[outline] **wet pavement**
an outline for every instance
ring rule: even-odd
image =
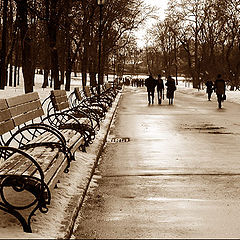
[[[94,176],[88,196],[76,222],[74,236],[78,238],[163,238],[239,238],[240,234],[240,192],[239,188],[240,174],[239,148],[240,136],[240,104],[224,102],[223,109],[217,109],[216,101],[208,102],[207,98],[193,96],[177,91],[174,105],[169,106],[166,99],[162,105],[147,105],[147,95],[144,88],[138,88],[126,87],[118,109],[114,123],[111,128],[110,134],[99,165]]]

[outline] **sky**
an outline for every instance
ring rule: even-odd
[[[164,19],[165,15],[164,16],[164,11],[167,7],[168,0],[144,0],[144,2],[148,5],[155,7],[159,8],[158,9],[156,13],[158,16],[159,14],[160,19]],[[137,41],[138,47],[144,47],[145,45],[144,36],[146,35],[147,29],[148,28],[150,28],[152,24],[153,24],[157,21],[153,19],[148,19],[146,23],[146,27],[141,27],[137,32],[136,30],[136,35],[138,39]]]

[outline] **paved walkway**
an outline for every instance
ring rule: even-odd
[[[215,101],[208,102],[206,98],[188,95],[177,91],[174,106],[169,106],[167,100],[160,106],[156,104],[148,106],[145,89],[126,87],[110,135],[94,180],[94,189],[81,214],[74,235],[78,238],[213,238],[240,238],[240,204],[239,200],[240,196],[239,184],[240,178],[239,144],[240,140],[240,105],[232,103],[225,102],[223,109],[219,110]],[[129,138],[130,142],[113,142],[113,138]]]

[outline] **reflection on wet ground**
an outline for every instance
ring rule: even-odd
[[[216,101],[209,102],[204,98],[191,96],[177,92],[175,101],[173,106],[169,106],[166,100],[160,105],[147,106],[147,96],[144,89],[136,89],[129,87],[124,94],[108,139],[116,139],[129,138],[130,141],[108,141],[103,153],[101,161],[93,180],[95,184],[91,190],[82,212],[82,216],[75,234],[77,238],[212,238],[237,238],[240,234],[240,217],[238,213],[240,209],[240,193],[239,184],[240,178],[239,141],[240,126],[238,124],[240,117],[239,105],[225,102],[223,111],[218,111]]]

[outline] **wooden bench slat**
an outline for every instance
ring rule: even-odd
[[[1,174],[6,174],[13,168],[17,168],[17,165],[20,164],[25,161],[25,159],[24,157],[18,158],[21,156],[17,153],[12,156],[5,162],[2,163],[0,167],[1,167],[0,175]],[[41,135],[30,142],[30,143],[41,142],[47,142],[51,141],[55,142],[58,140],[57,137],[46,132],[45,133]],[[32,156],[33,156],[36,158],[42,154],[48,154],[49,150],[49,147],[46,152],[46,147],[42,147],[42,149],[40,152],[40,147],[38,147],[38,152],[36,152],[35,148],[31,148],[25,151],[27,152]],[[24,170],[27,170],[27,168],[22,168],[22,173],[24,173]],[[21,174],[19,171],[18,174]]]
[[[0,110],[0,123],[5,121],[11,119],[11,115],[9,109],[3,109],[5,110]]]
[[[72,146],[72,151],[74,152],[78,149],[80,145],[84,144],[84,140],[83,136],[80,140],[79,137],[78,135],[78,138],[75,134],[74,137],[73,135],[69,142],[69,145]]]
[[[67,102],[68,102],[68,99],[66,93],[65,94],[60,96],[56,96],[56,99],[58,103]]]
[[[48,154],[48,155],[50,159],[49,151],[48,153],[49,149],[48,148],[43,146],[44,147],[31,148],[26,150],[25,152],[26,152],[34,158],[37,162],[43,171],[44,173],[44,170],[42,168],[43,161],[40,160],[42,155],[44,155]],[[35,175],[33,174],[37,172],[37,170],[36,166],[32,163],[33,164],[29,164],[28,167],[23,167],[18,169],[18,173],[17,171],[16,173],[24,175],[33,176]],[[45,160],[48,161],[49,161],[49,159]],[[55,154],[56,156],[56,151]]]
[[[22,156],[17,153],[16,153],[7,160],[9,161],[4,162],[1,166],[0,176],[1,175],[11,174],[14,175],[23,175],[34,176],[36,172],[39,177],[36,166],[29,160],[26,160],[26,158]],[[59,153],[58,149],[51,151],[46,147],[38,147],[38,150],[34,149],[29,149],[24,152],[26,152],[30,154],[37,161],[45,175],[45,173],[47,170],[53,163],[58,156],[62,154],[63,156],[63,153]]]
[[[18,117],[13,118],[13,120],[15,124],[15,126],[18,126],[31,120],[35,118],[35,116],[42,116],[44,114],[42,109],[37,109],[37,110],[30,112],[25,113],[22,115],[16,116]]]
[[[40,166],[45,176],[46,169],[52,164],[52,163],[57,156],[58,158],[59,153],[58,149],[56,149],[53,151],[49,151],[49,149],[42,147],[41,148],[41,152],[32,152],[31,154],[36,160]],[[26,175],[32,176],[39,177],[39,173],[37,170],[35,166],[30,167],[32,168],[26,169],[27,170],[23,173]],[[39,148],[38,151],[40,151]]]
[[[34,93],[29,93],[22,95],[14,97],[9,98],[7,99],[7,103],[10,108],[16,106],[16,105],[20,105],[30,101],[33,101],[39,99],[39,96],[37,92],[32,92]]]
[[[57,111],[59,111],[63,110],[70,107],[69,103],[68,98],[65,90],[52,90],[51,93],[53,104]]]
[[[42,107],[40,101],[41,100],[37,100],[37,101],[30,102],[15,106],[10,108],[11,116],[15,117],[16,116],[21,115],[28,112],[32,112],[34,110],[41,109]],[[38,115],[34,116],[32,116],[36,118],[42,116],[44,114],[42,110],[42,114],[38,116]]]
[[[52,93],[56,96],[61,96],[66,94],[66,91],[64,90],[52,90],[51,93]]]
[[[28,160],[27,162],[25,158],[22,158],[22,161],[19,161],[17,165],[13,168],[7,172],[7,174],[16,175],[23,175],[24,172],[32,166],[34,166],[35,167],[33,163],[30,161]]]
[[[69,103],[63,102],[59,104],[57,104],[57,108],[59,112],[60,111],[65,109],[69,107]]]
[[[0,110],[8,109],[6,108],[8,107],[7,104],[6,99],[0,99]]]
[[[0,175],[8,174],[16,168],[26,160],[24,157],[17,153],[13,154],[10,158],[7,159],[9,160],[5,161],[1,164],[1,168]]]
[[[66,95],[59,96],[55,96],[54,94],[54,99],[56,103],[56,104],[60,104],[64,102],[68,102],[68,99]]]
[[[55,173],[51,176],[50,174],[46,174],[46,181],[50,190],[50,191],[55,187],[57,183],[59,178],[53,177],[56,176],[61,176],[61,175],[67,167],[68,164],[67,161],[63,161],[60,166],[60,167],[56,169]]]
[[[55,159],[54,163],[45,173],[45,180],[49,187],[49,188],[53,188],[57,182],[57,178],[54,178],[55,175],[59,176],[58,172],[59,173],[63,172],[66,168],[68,163],[67,162],[65,157],[61,156],[56,159]],[[52,181],[52,183],[49,182]]]
[[[64,130],[60,130],[60,131],[65,138],[67,143],[68,148],[69,147],[73,144],[74,144],[74,141],[82,141],[79,139],[81,136],[81,134],[71,129],[62,129]],[[31,141],[30,143],[43,142],[59,142],[59,139],[54,135],[50,134],[46,132],[45,133]],[[30,156],[31,155],[35,153],[29,152]],[[31,150],[34,152],[34,149]]]
[[[14,123],[12,119],[9,120],[5,122],[0,123],[0,135],[2,135],[14,129],[15,128]]]
[[[67,161],[67,160],[64,154],[62,153],[60,153],[60,154],[52,156],[51,160],[52,161],[47,163],[49,164],[46,164],[42,165],[42,168],[44,172],[45,181],[48,182],[48,180],[50,177],[51,176],[46,176],[49,175],[54,176],[54,169],[59,168],[61,165],[63,161]],[[45,156],[46,159],[49,156]]]
[[[34,157],[40,165],[44,173],[49,166],[50,165],[52,165],[52,161],[56,161],[53,159],[55,159],[58,153],[58,149],[54,149],[57,151],[49,151],[49,147],[38,147],[36,148],[32,148],[26,151],[30,154],[30,155]],[[66,137],[68,147],[69,146],[74,146],[75,151],[80,145],[84,143],[84,141],[83,136],[80,140],[81,135],[70,129],[66,129],[61,131],[64,136],[65,137]],[[58,139],[53,135],[52,135],[46,133],[44,138],[41,136],[41,141],[48,142],[52,142],[50,141],[56,142]],[[31,169],[28,169],[26,173],[25,171],[24,174],[28,174],[33,175],[33,173]],[[36,138],[35,140],[30,142],[36,142]],[[33,168],[34,171],[36,169],[34,168]]]

